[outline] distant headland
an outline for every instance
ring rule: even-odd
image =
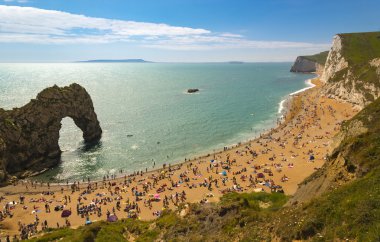
[[[152,63],[154,62],[143,60],[145,59],[100,59],[96,60],[92,60],[78,61],[80,63]]]

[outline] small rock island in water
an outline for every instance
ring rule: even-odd
[[[187,93],[194,93],[199,92],[199,89],[195,89],[197,88],[193,89],[189,89],[188,88]]]
[[[23,178],[55,166],[60,162],[61,152],[58,142],[59,138],[59,132],[61,128],[61,120],[66,117],[71,117],[75,123],[83,132],[83,138],[86,143],[91,143],[99,141],[101,137],[102,131],[94,109],[91,97],[83,87],[75,83],[65,87],[54,86],[43,90],[25,106],[11,110],[5,110],[0,108],[0,183],[6,181],[11,176]]]

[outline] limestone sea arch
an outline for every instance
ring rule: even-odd
[[[62,119],[68,117],[72,118],[74,122],[83,132],[83,138],[86,143],[94,143],[100,140],[102,132],[99,122],[96,115],[91,97],[85,89],[85,88],[75,83],[65,87],[54,86],[45,89],[38,94],[36,99],[32,99],[29,103],[22,107],[9,110],[0,109],[0,181],[6,180],[9,176],[26,177],[32,174],[54,166],[60,162],[61,152],[58,142]]]

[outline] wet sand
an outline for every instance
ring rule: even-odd
[[[271,191],[271,187],[281,186],[276,190],[282,190],[288,195],[294,194],[301,182],[324,164],[326,155],[329,151],[333,136],[339,131],[341,122],[350,118],[358,112],[352,108],[351,104],[339,102],[320,95],[321,82],[316,79],[312,82],[317,86],[304,92],[294,95],[283,122],[276,128],[271,130],[254,140],[220,152],[172,166],[133,176],[123,177],[88,183],[80,181],[79,190],[72,193],[71,184],[55,185],[39,184],[31,186],[30,181],[20,181],[16,184],[0,188],[0,196],[5,197],[1,202],[1,209],[4,209],[5,204],[14,201],[18,203],[9,210],[13,217],[7,216],[1,222],[0,236],[19,234],[19,224],[31,224],[35,222],[37,213],[39,221],[36,229],[41,230],[41,223],[46,220],[49,227],[64,226],[66,219],[61,217],[62,211],[54,211],[54,206],[63,205],[65,210],[71,210],[72,214],[68,218],[71,227],[75,228],[85,224],[86,216],[77,215],[77,206],[88,206],[92,202],[101,208],[102,213],[99,217],[96,212],[88,212],[88,216],[91,221],[107,220],[107,209],[111,214],[115,213],[119,219],[128,217],[128,212],[123,211],[128,204],[138,204],[138,218],[148,220],[158,217],[152,213],[163,211],[163,201],[167,196],[168,208],[174,209],[179,203],[216,202],[224,193],[232,191],[249,192]],[[146,201],[153,198],[155,194],[159,195],[158,201],[151,202],[151,209]],[[138,202],[132,190],[142,193]],[[20,195],[25,197],[25,204],[19,204]],[[45,204],[49,204],[51,212],[46,214]],[[42,195],[43,191],[55,192],[53,195]],[[100,204],[93,199],[104,199]],[[120,200],[120,211],[115,205]],[[229,170],[223,168],[229,166]]]

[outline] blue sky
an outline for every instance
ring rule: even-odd
[[[291,61],[298,55],[310,54],[329,49],[333,34],[347,32],[380,31],[380,0],[329,0],[182,0],[10,0],[0,0],[0,62],[62,62],[91,59],[116,59],[139,58],[155,61],[178,62],[238,61]]]

